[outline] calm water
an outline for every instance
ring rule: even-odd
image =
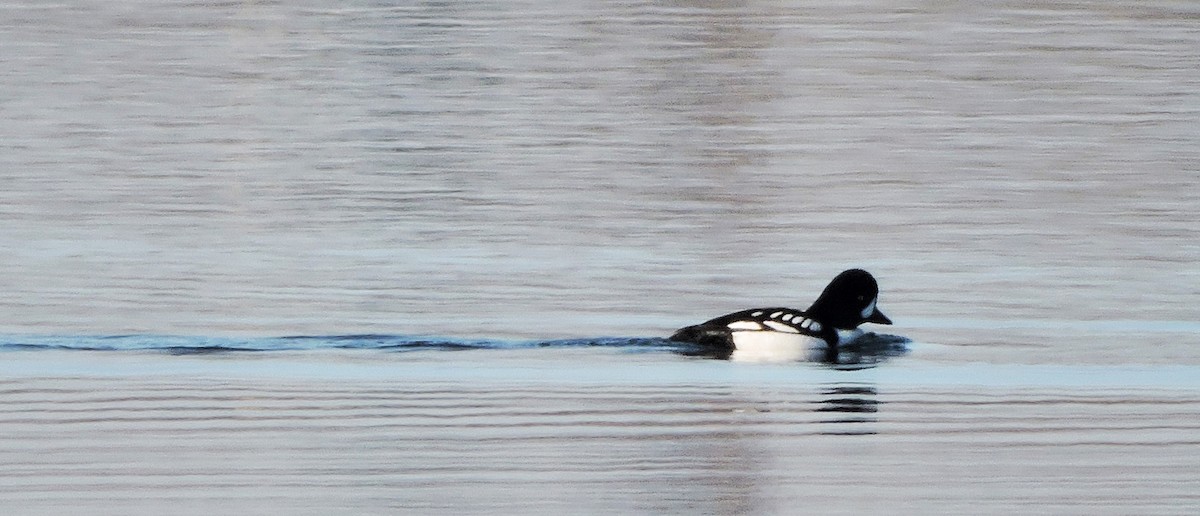
[[[1200,178],[1200,5],[1189,1],[953,4],[932,2],[441,2],[183,3],[150,1],[94,3],[7,2],[0,11],[0,350],[0,504],[7,513],[264,513],[518,512],[1194,514],[1200,511]],[[890,333],[912,339],[907,352],[854,367],[737,364],[686,356],[657,339],[682,326],[751,306],[806,306],[833,275],[855,265],[877,275]]]

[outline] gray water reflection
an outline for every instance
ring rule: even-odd
[[[394,354],[357,351],[257,354],[250,358],[151,355],[137,362],[126,353],[37,352],[5,356],[0,394],[6,409],[0,416],[0,451],[5,461],[0,500],[27,513],[50,514],[69,508],[152,515],[169,506],[189,515],[213,510],[359,513],[400,510],[479,514],[501,511],[784,513],[816,503],[831,513],[885,512],[901,506],[922,512],[1018,512],[1093,513],[1187,513],[1196,507],[1197,394],[1194,367],[1178,372],[1173,384],[1152,368],[1139,371],[1097,366],[1047,368],[1039,378],[981,364],[965,374],[947,365],[913,360],[917,366],[844,371],[804,366],[751,366],[662,355],[624,355],[586,349]]]

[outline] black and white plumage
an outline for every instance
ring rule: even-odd
[[[692,343],[714,351],[719,355],[741,360],[796,360],[804,358],[812,348],[824,345],[827,350],[836,350],[837,346],[849,342],[862,333],[857,327],[863,323],[892,324],[891,320],[877,309],[878,287],[876,280],[865,270],[850,269],[835,277],[811,306],[803,311],[780,307],[744,310],[719,317],[697,325],[681,328],[669,338],[674,341]]]

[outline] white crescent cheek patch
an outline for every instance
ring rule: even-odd
[[[875,298],[865,307],[861,313],[861,317],[865,319],[869,317],[874,311],[876,306],[877,298]]]

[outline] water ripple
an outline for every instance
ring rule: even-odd
[[[148,351],[179,355],[196,355],[243,352],[308,351],[328,349],[371,350],[394,352],[532,349],[547,348],[608,348],[624,352],[671,352],[683,355],[727,359],[726,354],[658,337],[600,337],[542,340],[467,339],[444,337],[375,334],[356,335],[294,336],[251,338],[229,338],[139,335],[87,336],[18,336],[0,337],[0,351],[28,351],[51,350],[82,351]],[[821,350],[814,350],[813,360],[846,366],[871,366],[888,358],[905,354],[910,340],[899,336],[868,333],[833,356]]]

